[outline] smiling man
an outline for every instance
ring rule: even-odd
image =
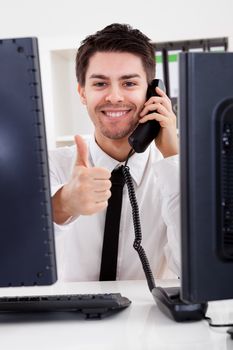
[[[156,88],[157,95],[146,101],[146,93],[148,85],[155,77],[155,55],[153,46],[148,38],[138,30],[127,25],[113,24],[86,38],[78,50],[76,58],[76,72],[78,83],[78,90],[82,103],[86,105],[88,113],[94,125],[94,134],[87,137],[75,136],[76,146],[56,149],[50,153],[50,166],[53,210],[56,234],[58,273],[60,279],[67,281],[99,280],[106,211],[111,193],[111,172],[126,160],[131,150],[127,139],[138,124],[153,119],[159,121],[161,128],[160,133],[144,153],[139,154],[135,153],[129,158],[128,163],[134,184],[139,206],[143,237],[143,245],[148,256],[155,277],[162,277],[167,267],[178,275],[180,263],[179,250],[180,241],[179,212],[178,147],[176,128],[176,118],[172,110],[170,100],[162,90]],[[134,230],[130,204],[126,186],[124,186],[119,235],[118,254],[116,279],[144,279],[144,273],[137,255],[132,246],[134,238]]]
[[[117,160],[124,161],[129,153],[130,147],[128,140],[128,136],[134,129],[138,123],[139,114],[145,102],[145,94],[147,87],[147,83],[146,74],[142,65],[140,58],[130,53],[120,52],[96,52],[90,59],[88,68],[86,74],[85,86],[79,86],[79,92],[83,101],[87,106],[88,112],[95,126],[95,137],[97,142],[106,153]]]

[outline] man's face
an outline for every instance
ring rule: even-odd
[[[134,54],[117,52],[96,52],[90,59],[86,75],[85,87],[78,86],[82,101],[87,107],[88,112],[95,126],[95,133],[97,141],[103,140],[106,136],[108,139],[117,140],[122,139],[129,135],[134,129],[138,122],[138,116],[145,102],[147,84],[146,73],[144,69],[140,58]]]

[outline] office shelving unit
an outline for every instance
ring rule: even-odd
[[[177,109],[178,85],[178,58],[179,52],[200,51],[208,52],[221,51],[228,51],[228,37],[221,37],[219,38],[200,39],[194,40],[172,41],[155,43],[153,44],[155,49],[156,54],[157,70],[158,75],[157,77],[162,79],[166,87],[166,91],[167,95],[171,98],[173,106],[175,113],[179,112]]]

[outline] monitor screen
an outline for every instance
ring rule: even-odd
[[[14,39],[0,40],[0,195],[0,286],[41,285],[51,284],[57,280],[51,205],[50,200],[50,190],[45,129],[42,98],[37,40],[33,38],[25,38],[23,39]]]
[[[180,147],[181,169],[181,210],[182,242],[182,271],[181,275],[182,283],[182,298],[191,302],[201,302],[222,299],[233,298],[233,285],[232,281],[233,271],[233,53],[200,53],[181,53],[179,61],[179,89],[180,93],[179,108]]]

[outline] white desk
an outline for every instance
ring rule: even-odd
[[[130,349],[139,350],[163,350],[167,349],[178,350],[228,350],[233,349],[233,341],[226,333],[226,328],[220,329],[210,328],[206,321],[181,324],[176,323],[169,319],[160,312],[155,304],[145,281],[119,281],[115,282],[94,282],[57,284],[47,287],[0,288],[0,295],[34,295],[41,294],[90,293],[119,292],[124,296],[128,297],[132,302],[131,306],[120,312],[100,320],[85,320],[81,315],[73,313],[58,313],[52,318],[50,314],[32,314],[28,320],[19,315],[13,317],[0,315],[0,347],[4,350],[20,349],[29,350],[58,350],[62,349],[69,350],[86,350],[90,349],[97,350],[126,350]],[[233,300],[209,303],[208,315],[213,316],[215,322],[226,322],[233,321]],[[171,281],[157,281],[157,285],[166,286],[176,285]]]

